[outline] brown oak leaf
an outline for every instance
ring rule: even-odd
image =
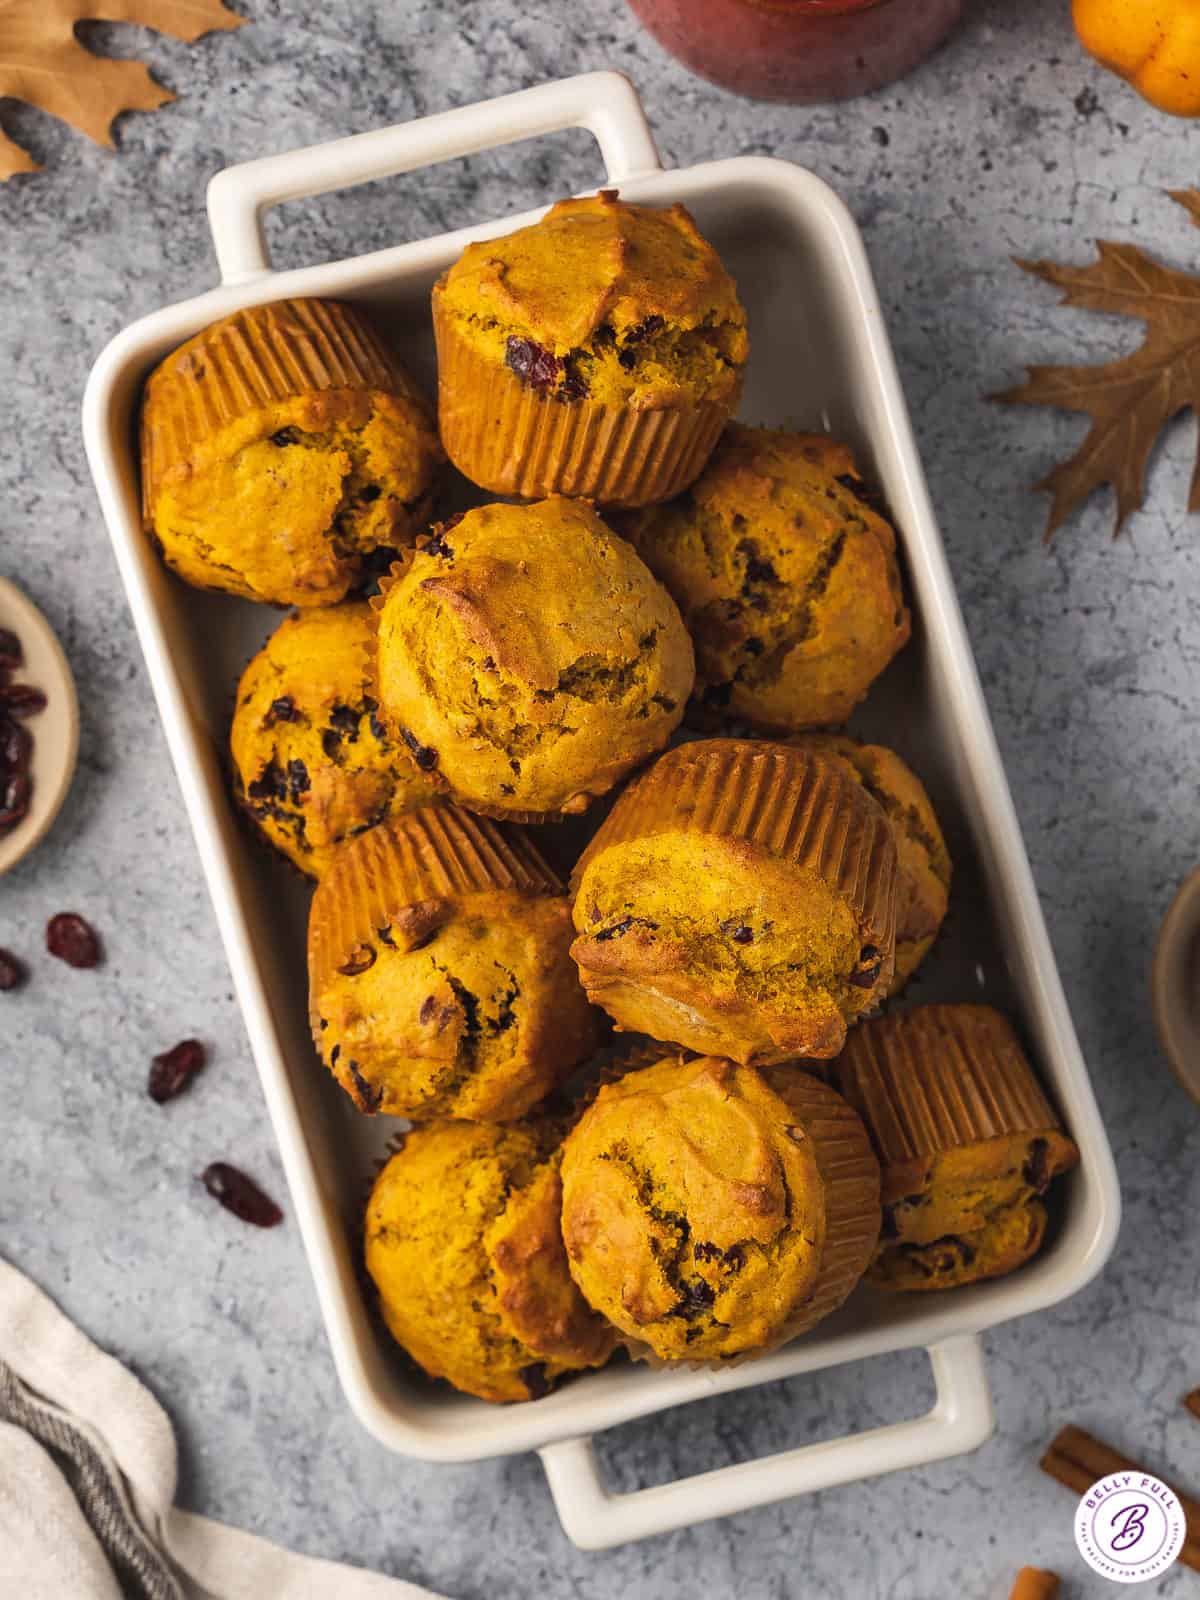
[[[227,10],[221,0],[0,0],[0,97],[13,96],[61,118],[102,145],[112,146],[111,125],[116,116],[126,110],[153,110],[175,97],[154,82],[145,64],[97,57],[84,48],[74,34],[76,23],[86,20],[136,23],[191,43],[211,30],[236,28],[246,20]],[[30,155],[0,130],[0,182],[20,172],[39,170]]]
[[[1048,542],[1067,517],[1099,487],[1112,485],[1118,502],[1114,538],[1130,515],[1144,504],[1146,470],[1152,450],[1165,425],[1179,412],[1190,407],[1200,415],[1200,278],[1159,264],[1135,246],[1098,241],[1099,260],[1084,267],[1063,266],[1049,261],[1016,261],[1024,270],[1064,290],[1063,304],[1136,318],[1145,324],[1145,340],[1134,353],[1098,366],[1040,366],[1028,368],[1025,384],[992,397],[1001,402],[1046,405],[1088,413],[1093,423],[1077,452],[1033,485],[1053,494],[1045,537]],[[1200,190],[1169,192],[1200,227]],[[1188,510],[1200,510],[1200,454],[1190,487]]]

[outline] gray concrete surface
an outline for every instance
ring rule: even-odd
[[[1056,311],[1053,294],[1012,267],[1012,254],[1085,260],[1094,236],[1137,239],[1182,267],[1200,256],[1200,238],[1162,191],[1196,181],[1200,129],[1159,116],[1077,51],[1064,2],[979,0],[960,35],[911,79],[854,105],[798,110],[745,103],[687,76],[639,30],[619,0],[246,1],[253,25],[190,48],[137,29],[87,26],[93,45],[148,60],[180,102],[120,121],[116,156],[8,100],[0,117],[46,163],[43,174],[0,186],[1,570],[24,584],[56,623],[79,676],[84,718],[81,773],[48,843],[0,885],[0,943],[36,955],[46,916],[69,906],[104,931],[108,966],[79,974],[38,958],[29,988],[0,1000],[0,1248],[156,1389],[178,1424],[185,1503],[303,1549],[409,1576],[460,1600],[514,1600],[527,1596],[940,1600],[996,1594],[1023,1559],[1074,1573],[1073,1596],[1102,1592],[1073,1554],[1068,1497],[1036,1472],[1038,1450],[1060,1420],[1078,1419],[1200,1488],[1200,1434],[1177,1397],[1199,1381],[1200,1116],[1169,1077],[1152,1033],[1145,985],[1153,935],[1176,883],[1197,859],[1200,521],[1184,515],[1194,424],[1173,426],[1151,472],[1149,507],[1114,546],[1110,504],[1098,500],[1043,550],[1044,502],[1026,487],[1078,438],[1079,420],[986,403],[1028,360],[1103,359],[1135,336],[1115,320]],[[213,1156],[236,1158],[282,1193],[282,1178],[184,813],[83,459],[76,413],[88,365],[111,333],[138,315],[214,281],[202,204],[205,181],[219,166],[609,64],[640,85],[666,161],[679,165],[744,151],[808,163],[838,188],[862,223],[1068,992],[1120,1164],[1128,1220],[1104,1278],[1055,1312],[997,1330],[987,1341],[998,1411],[997,1436],[974,1457],[778,1507],[600,1556],[576,1553],[560,1533],[535,1459],[436,1469],[385,1454],[351,1419],[339,1393],[295,1226],[254,1234],[205,1203],[192,1177]],[[923,1360],[905,1357],[754,1392],[619,1429],[603,1450],[612,1481],[628,1488],[916,1411],[928,1390]],[[365,251],[596,182],[590,141],[570,135],[281,211],[271,230],[280,258],[297,262]],[[165,1116],[143,1098],[148,1056],[193,1031],[211,1041],[215,1061],[187,1108]],[[1181,1597],[1195,1579],[1176,1571],[1156,1591]]]

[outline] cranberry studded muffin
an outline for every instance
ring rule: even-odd
[[[377,549],[406,546],[428,519],[433,478],[443,456],[426,402],[361,311],[340,302],[306,299],[247,308],[210,326],[167,357],[147,380],[142,411],[143,506],[146,529],[159,543],[168,564],[189,583],[265,602],[303,606],[328,605],[342,599],[359,578],[364,556]]]
[[[595,1043],[595,1020],[569,960],[570,912],[557,879],[522,833],[443,805],[389,820],[343,846],[316,888],[310,912],[308,952],[311,1027],[318,1052],[359,1109],[427,1120],[445,1116],[503,1123],[523,1116],[590,1053]]]
[[[728,427],[704,471],[682,498],[621,519],[620,529],[678,602],[696,648],[698,710],[706,721],[740,721],[766,732],[781,733],[842,723],[910,636],[910,617],[904,601],[892,527],[868,505],[850,450],[828,437],[736,425]]]
[[[1054,1178],[1077,1165],[1078,1153],[1044,1095],[1008,1021],[989,1006],[933,1005],[868,1021],[853,1032],[833,1068],[835,1084],[864,1119],[882,1164],[884,1216],[880,1246],[867,1280],[891,1289],[938,1289],[1013,1271],[1040,1247],[1047,1218],[1040,1199]]]
[[[840,760],[878,804],[892,823],[898,852],[898,889],[894,995],[911,977],[931,949],[948,909],[952,864],[938,820],[924,786],[909,766],[894,752],[882,746],[865,744],[845,736],[826,734],[809,734],[796,737],[797,746]]]
[[[714,1361],[775,1345],[812,1326],[842,1303],[862,1275],[879,1233],[879,1168],[859,1118],[834,1091],[793,1067],[751,1069],[713,1058],[663,1060],[604,1087],[564,1142],[562,1163],[563,1231],[571,1272],[586,1300],[624,1334],[633,1353],[668,1361]]]
[[[461,805],[496,816],[545,821],[580,810],[664,746],[681,718],[694,675],[691,645],[674,603],[631,549],[585,503],[556,498],[531,506],[487,505],[443,527],[387,582],[378,613],[378,692],[382,714],[421,766]]]
[[[892,828],[877,805],[838,762],[790,747],[754,741],[712,740],[678,746],[629,784],[583,854],[573,876],[575,941],[571,950],[590,998],[609,1012],[617,1027],[756,1066],[797,1056],[832,1057],[842,1048],[848,1024],[883,1000],[892,982],[898,862]]]
[[[439,423],[447,453],[466,477],[495,493],[536,499],[557,492],[606,504],[643,505],[678,494],[698,474],[737,403],[748,346],[744,313],[732,279],[683,206],[658,209],[624,204],[612,190],[593,197],[561,201],[538,222],[506,236],[471,244],[433,290],[433,316],[439,363]]]
[[[239,683],[230,739],[236,797],[270,842],[311,878],[321,877],[339,844],[391,816],[441,800],[429,778],[395,747],[379,718],[372,693],[374,632],[371,610],[365,602],[346,602],[337,606],[296,612],[284,620],[248,664]]]
[[[560,1227],[561,1186],[552,1128],[540,1122],[505,1127],[440,1120],[412,1131],[376,1180],[365,1214],[365,1257],[390,1332],[427,1373],[491,1403],[540,1398],[563,1373],[604,1364],[614,1348],[615,1335],[583,1300],[570,1278]]]

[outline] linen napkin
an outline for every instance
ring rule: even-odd
[[[427,1589],[344,1565],[300,1556],[247,1533],[173,1507],[177,1476],[176,1446],[169,1418],[140,1380],[92,1343],[26,1276],[0,1259],[0,1595],[30,1600],[437,1600]]]

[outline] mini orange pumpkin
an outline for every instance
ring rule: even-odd
[[[1082,45],[1104,65],[1128,81],[1151,105],[1176,116],[1200,117],[1200,7],[1195,0],[1073,0],[1073,23]]]

